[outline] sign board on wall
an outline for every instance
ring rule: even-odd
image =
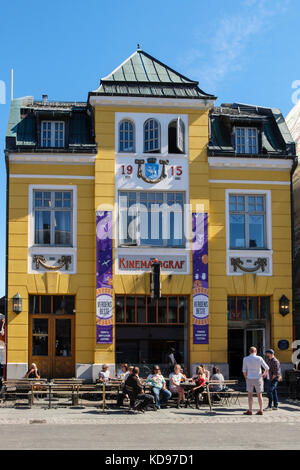
[[[193,344],[209,344],[209,301],[208,278],[208,213],[193,213],[192,216],[193,238]]]
[[[97,254],[96,291],[96,344],[111,344],[113,341],[113,287],[112,258],[112,247],[113,243],[112,236],[112,211],[98,211],[96,214],[96,246]]]
[[[146,272],[150,272],[153,259],[157,258],[161,265],[161,269],[162,273],[168,274],[172,273],[177,274],[187,274],[189,270],[188,263],[188,255],[179,255],[141,254],[122,254],[118,253],[116,256],[116,273],[123,274],[129,274]]]

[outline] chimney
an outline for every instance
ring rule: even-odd
[[[45,103],[46,103],[48,99],[48,95],[46,94],[42,94],[42,102]]]

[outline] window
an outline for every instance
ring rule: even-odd
[[[168,149],[169,153],[184,153],[184,124],[181,118],[179,117],[178,119],[171,121],[168,127]]]
[[[145,122],[144,127],[144,152],[147,153],[156,153],[160,152],[160,125],[158,121],[154,119],[149,119]]]
[[[266,248],[266,229],[265,225],[266,215],[266,203],[264,195],[248,195],[232,194],[229,195],[230,227],[230,249],[261,249]]]
[[[237,127],[235,130],[236,153],[243,154],[258,154],[258,146],[257,129],[255,128]]]
[[[29,314],[54,314],[71,315],[75,313],[75,296],[71,295],[29,295]]]
[[[64,137],[65,123],[62,121],[42,121],[41,134],[41,147],[55,147],[59,148],[64,147]]]
[[[242,297],[236,296],[230,296],[227,298],[228,314],[228,320],[232,321],[255,320],[259,319],[264,320],[268,319],[270,315],[270,297],[264,296],[259,297],[259,296]]]
[[[181,192],[143,192],[121,191],[119,194],[119,241],[120,245],[162,246],[167,247],[184,247],[184,207],[185,193]]]
[[[73,210],[72,191],[43,191],[35,190],[34,193],[33,203],[34,219],[34,241],[35,245],[51,245],[72,246],[72,212]]]
[[[119,126],[119,152],[134,152],[135,148],[134,129],[134,124],[129,120],[122,120]]]
[[[185,324],[187,320],[188,302],[188,296],[163,296],[157,300],[153,300],[148,296],[142,296],[116,295],[115,299],[116,311],[116,323],[121,324]]]

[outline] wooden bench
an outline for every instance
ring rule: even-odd
[[[31,407],[33,402],[33,387],[46,383],[47,379],[31,379],[25,378],[27,379],[8,379],[2,382],[1,397],[2,400],[5,401],[11,396],[16,399],[19,397],[27,400],[29,406]]]

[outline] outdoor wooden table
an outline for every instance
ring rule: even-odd
[[[121,384],[121,382],[119,381],[111,381],[109,382],[104,382],[96,384],[96,389],[98,388],[99,391],[102,392],[102,410],[105,411],[106,407],[106,393],[107,395],[110,391],[117,390],[117,392],[119,392]]]
[[[197,387],[196,383],[189,381],[185,381],[180,384],[185,390],[190,391],[194,388]],[[212,405],[210,392],[209,387],[209,383],[205,383],[204,388],[204,390],[207,394],[210,411],[212,411]],[[185,405],[187,406],[190,405],[190,402],[188,397],[185,401]]]

